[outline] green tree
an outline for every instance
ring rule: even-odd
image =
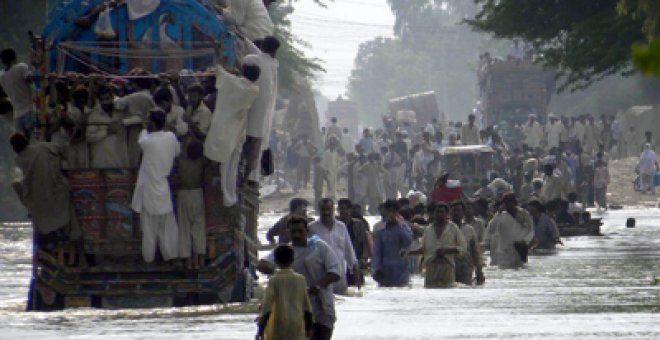
[[[625,75],[633,73],[630,48],[633,44],[644,40],[644,35],[642,31],[647,15],[645,11],[635,11],[635,15],[623,13],[616,8],[620,0],[557,0],[553,1],[539,0],[475,0],[482,6],[475,18],[466,20],[476,30],[493,34],[497,38],[503,39],[520,38],[533,44],[537,52],[543,55],[543,64],[556,69],[562,82],[560,89],[580,90],[609,75],[619,73]]]
[[[403,48],[400,39],[377,38],[371,41],[361,44],[355,62],[355,67],[352,71],[349,80],[348,89],[351,99],[355,100],[362,117],[362,121],[372,124],[378,124],[382,114],[386,112],[387,101],[391,98],[417,92],[427,91],[433,88],[431,78],[427,75],[435,70],[431,69],[432,61],[428,56]]]
[[[633,63],[645,74],[650,75],[660,76],[660,1],[654,0],[619,0],[618,7],[619,13],[626,15],[630,14],[635,17],[644,17],[642,32],[645,34],[649,41],[648,45],[638,44],[633,45],[632,50]]]
[[[387,0],[396,18],[394,29],[396,37],[392,39],[375,39],[362,45],[355,61],[354,70],[349,80],[348,93],[350,98],[356,102],[364,115],[370,122],[375,122],[384,111],[388,100],[393,97],[411,94],[422,91],[436,91],[439,107],[451,117],[462,119],[477,101],[476,72],[479,53],[486,50],[497,50],[501,43],[489,39],[486,35],[473,32],[470,27],[462,23],[463,18],[474,15],[478,10],[471,1],[451,0]]]
[[[294,12],[293,6],[289,5],[279,5],[276,3],[270,6],[269,12],[275,25],[275,36],[280,40],[281,46],[278,52],[277,58],[280,64],[278,75],[280,80],[278,80],[280,93],[285,96],[289,96],[294,89],[296,83],[295,78],[300,77],[310,81],[317,74],[324,71],[320,60],[306,57],[304,53],[298,46],[307,47],[310,45],[303,40],[294,36],[291,30],[291,22],[288,16]],[[315,1],[319,5],[324,6],[323,2]]]

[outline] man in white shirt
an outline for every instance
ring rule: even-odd
[[[326,127],[326,136],[325,134],[326,141],[332,136],[333,136],[339,140],[341,140],[342,136],[342,130],[338,125],[338,121],[336,117],[331,117],[330,122],[332,123]],[[348,150],[351,151],[353,150]]]
[[[0,58],[5,69],[0,74],[0,85],[11,101],[13,109],[14,127],[16,131],[24,133],[29,139],[34,126],[34,113],[32,91],[29,78],[30,74],[28,65],[24,63],[18,63],[16,53],[13,49],[5,49],[0,54]]]
[[[258,171],[256,171],[263,151],[267,149],[269,145],[278,87],[277,88],[279,62],[275,57],[280,45],[279,41],[275,38],[269,36],[264,39],[261,45],[262,51],[254,48],[243,60],[244,64],[258,66],[260,70],[260,75],[255,84],[259,87],[259,92],[248,112],[247,119],[246,141],[243,147],[243,155],[248,161],[247,163],[251,181],[258,182]]]
[[[315,221],[309,226],[310,234],[315,234],[329,245],[339,259],[339,270],[340,280],[334,284],[334,292],[340,294],[345,293],[348,286],[346,276],[347,272],[347,268],[352,274],[359,270],[357,260],[346,225],[335,218],[334,203],[331,199],[325,198],[318,202],[319,213],[320,215],[319,220]]]
[[[536,121],[536,116],[530,113],[528,120],[526,124],[522,126],[522,131],[525,137],[525,144],[531,149],[535,150],[539,148],[543,139],[544,135],[543,127]]]
[[[215,111],[212,118],[211,125],[204,144],[204,155],[209,159],[220,163],[221,187],[223,194],[223,205],[228,208],[238,203],[238,196],[236,191],[239,165],[242,148],[246,136],[247,114],[260,89],[255,83],[261,74],[258,66],[243,64],[242,76],[229,73],[221,65],[217,65],[216,72],[216,87],[218,91]]]
[[[191,134],[196,138],[203,141],[208,133],[213,115],[207,105],[203,102],[204,94],[204,90],[202,86],[198,84],[194,84],[188,88],[188,107],[185,115],[184,116],[184,120],[188,123]]]
[[[140,133],[138,140],[143,155],[132,200],[132,208],[140,214],[140,224],[142,232],[142,251],[145,262],[150,263],[154,261],[156,248],[156,244],[158,244],[163,260],[168,261],[178,256],[178,226],[175,218],[168,179],[176,158],[180,153],[180,145],[174,133],[164,130],[166,122],[166,115],[161,109],[155,109],[150,112],[149,126]]]
[[[479,133],[479,128],[475,125],[476,117],[474,114],[468,114],[468,124],[461,126],[461,140],[463,145],[477,145],[481,144]]]
[[[341,158],[338,152],[339,144],[336,138],[332,137],[327,143],[326,148],[321,155],[321,162],[320,167],[326,172],[325,181],[327,184],[327,192],[329,198],[336,199],[338,173],[340,165],[340,160]]]
[[[219,10],[218,5],[226,8],[221,11],[222,16],[227,20],[237,26],[242,34],[249,40],[254,41],[273,34],[274,26],[266,7],[276,0],[212,0],[212,2]]]
[[[345,154],[351,153],[354,152],[355,145],[355,141],[347,128],[344,128],[343,131],[341,138],[341,146]]]

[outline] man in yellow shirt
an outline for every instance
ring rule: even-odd
[[[274,259],[279,269],[275,273],[269,280],[258,324],[258,332],[257,339],[279,339],[304,340],[309,335],[312,328],[312,309],[307,290],[307,284],[304,276],[293,271],[292,266],[294,259],[294,251],[290,245],[279,245],[274,252]]]

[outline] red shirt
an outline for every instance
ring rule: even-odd
[[[433,191],[431,195],[431,200],[435,202],[452,202],[457,201],[461,199],[462,189],[461,187],[449,188],[443,185],[438,185]]]

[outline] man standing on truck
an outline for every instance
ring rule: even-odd
[[[468,124],[461,126],[461,140],[463,145],[477,145],[481,144],[479,133],[479,128],[475,125],[476,118],[475,114],[468,114]]]
[[[170,131],[165,131],[166,115],[161,109],[153,109],[150,113],[148,127],[141,132],[138,139],[142,152],[142,160],[132,201],[132,208],[140,214],[140,224],[142,232],[142,251],[145,262],[150,263],[154,261],[157,243],[164,261],[168,261],[177,257],[178,253],[178,226],[175,218],[168,179],[176,158],[180,153],[180,145],[175,134]]]

